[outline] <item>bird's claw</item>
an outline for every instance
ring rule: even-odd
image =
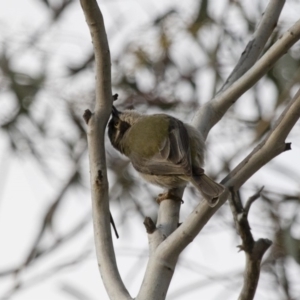
[[[181,197],[179,197],[175,195],[169,191],[167,191],[167,192],[159,194],[156,200],[156,201],[159,205],[162,201],[167,200],[179,201],[183,204],[184,202]]]

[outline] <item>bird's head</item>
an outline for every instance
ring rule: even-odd
[[[108,129],[108,135],[113,146],[118,150],[123,153],[122,146],[122,140],[125,134],[130,127],[141,118],[141,114],[133,110],[126,110],[122,112],[118,111],[113,105],[112,110],[112,116],[110,122],[109,120]]]

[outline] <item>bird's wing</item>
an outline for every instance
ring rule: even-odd
[[[191,176],[192,172],[191,161],[191,156],[190,149],[188,132],[184,125],[180,120],[170,117],[169,128],[167,138],[163,142],[158,152],[152,157],[148,159],[143,158],[137,155],[131,155],[130,159],[135,169],[140,172],[145,174],[160,175],[182,175]]]

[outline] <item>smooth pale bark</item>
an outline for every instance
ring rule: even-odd
[[[247,72],[221,93],[216,95],[216,97],[202,106],[196,113],[192,123],[202,134],[205,139],[211,129],[224,115],[233,104],[237,101],[239,97],[249,89],[263,77],[271,68],[300,38],[300,20],[299,20],[259,59],[254,66],[247,71]]]
[[[95,112],[86,114],[88,126],[88,140],[90,163],[94,227],[97,257],[102,278],[110,299],[131,299],[121,279],[118,271],[112,242],[109,213],[108,188],[104,142],[104,132],[111,110],[112,102],[109,48],[102,16],[95,0],[80,0],[90,30],[94,46],[96,63],[96,99]],[[196,113],[193,124],[206,138],[210,130],[224,115],[243,93],[255,84],[272,66],[300,37],[300,21],[290,28],[265,54],[261,59],[254,64],[261,53],[276,24],[285,1],[271,0],[253,37],[237,65],[217,96],[205,105]],[[155,227],[152,223],[149,235],[150,256],[143,283],[136,299],[141,300],[161,300],[165,299],[176,265],[179,254],[192,241],[221,205],[227,200],[229,193],[227,189],[222,195],[219,204],[212,209],[204,201],[198,205],[182,225],[178,227],[180,204],[167,199],[160,204],[158,221]],[[227,187],[237,189],[258,170],[269,161],[287,149],[285,138],[299,118],[300,98],[298,93],[294,99],[281,116],[270,133],[222,182]],[[178,196],[181,197],[183,191],[178,191]]]
[[[84,116],[86,122],[88,126],[87,134],[89,154],[93,220],[96,251],[99,269],[106,289],[110,299],[115,300],[132,299],[128,293],[122,281],[117,267],[111,233],[107,174],[105,150],[105,139],[104,135],[106,126],[111,112],[112,103],[111,80],[111,67],[109,47],[102,15],[98,6],[96,0],[80,0],[91,35],[94,47],[96,67],[96,95],[95,110],[93,114],[87,110]]]
[[[222,87],[219,92],[226,90],[230,86],[245,73],[253,66],[261,54],[268,40],[277,24],[278,19],[286,0],[271,0],[268,5],[257,28],[254,33],[252,38],[247,45],[245,49],[241,55],[241,57],[237,64]]]

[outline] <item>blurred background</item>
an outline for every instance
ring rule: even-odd
[[[93,242],[88,162],[85,127],[82,117],[83,111],[94,106],[94,59],[90,35],[79,2],[74,0],[9,0],[0,3],[0,262],[0,299],[27,300],[74,299],[81,300],[108,299],[98,271]],[[116,103],[117,109],[133,108],[146,113],[165,112],[190,123],[196,109],[214,96],[234,67],[257,25],[268,2],[260,0],[229,1],[207,0],[164,1],[152,0],[99,0],[99,4],[103,13],[111,51],[113,92],[120,95]],[[253,176],[240,190],[243,202],[265,185],[263,196],[251,207],[250,222],[254,238],[266,237],[275,243],[264,257],[259,285],[255,299],[291,300],[300,298],[300,183],[300,127],[298,122],[286,142],[292,142],[292,150],[281,154]],[[220,181],[248,154],[265,134],[298,88],[300,76],[300,47],[298,42],[257,85],[242,96],[210,133],[207,143],[207,159],[205,169],[212,178]],[[237,299],[243,278],[244,254],[236,251],[241,239],[237,236],[229,206],[225,204],[181,256],[169,291],[168,300],[179,299]],[[155,221],[158,206],[154,200],[161,189],[141,181],[126,159],[117,153],[107,140],[106,145],[110,192],[111,208],[120,236],[114,243],[121,275],[133,297],[137,294],[147,262],[148,244],[143,222],[144,216],[151,216]],[[266,49],[299,18],[300,1],[288,0]],[[181,215],[182,222],[197,204],[201,196],[190,186],[185,192]]]

